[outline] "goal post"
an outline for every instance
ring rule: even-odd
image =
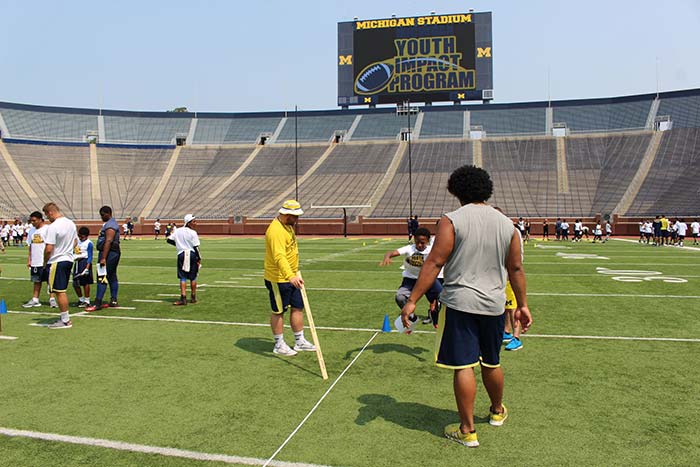
[[[344,237],[347,237],[347,209],[358,208],[370,208],[372,204],[356,205],[315,205],[311,204],[311,209],[342,209],[343,213],[343,227]]]

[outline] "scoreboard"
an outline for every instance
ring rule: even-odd
[[[371,105],[405,102],[424,102],[484,100],[492,99],[492,43],[491,12],[452,14],[350,21],[338,23],[338,105],[344,107],[355,105]]]

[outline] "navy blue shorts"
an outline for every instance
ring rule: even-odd
[[[304,309],[301,291],[288,282],[276,283],[265,280],[265,285],[269,292],[271,306],[273,314],[282,314],[290,307],[297,309]]]
[[[48,277],[49,267],[44,267],[38,266],[40,267],[30,267],[30,278],[31,282],[35,283],[48,282]]]
[[[89,285],[94,283],[93,273],[92,268],[89,269],[89,273],[85,275],[79,275],[88,267],[88,262],[87,258],[81,258],[74,261],[73,276],[73,286],[77,287]]]
[[[181,282],[184,282],[188,280],[192,281],[196,281],[198,274],[199,266],[197,263],[197,256],[193,250],[190,254],[190,265],[189,272],[183,271],[185,252],[180,253],[177,258],[177,275]]]
[[[448,308],[439,315],[438,332],[436,337],[435,360],[437,366],[452,369],[461,369],[473,367],[480,365],[490,368],[496,368],[500,366],[500,351],[502,343],[505,320],[505,314],[497,316],[472,314]]]
[[[48,285],[51,293],[59,293],[66,292],[71,281],[71,273],[73,266],[73,261],[62,261],[60,262],[50,264]]]

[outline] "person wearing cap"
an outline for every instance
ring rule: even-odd
[[[295,200],[287,200],[280,209],[277,217],[271,222],[266,231],[265,238],[264,281],[269,294],[272,311],[270,323],[275,343],[273,349],[273,353],[285,356],[294,356],[300,351],[316,351],[315,346],[304,338],[303,303],[301,292],[301,287],[305,284],[298,274],[299,266],[298,247],[294,227],[303,211],[299,202]],[[289,321],[295,337],[295,344],[292,349],[285,341],[283,335],[284,323],[284,313],[290,308]]]
[[[176,247],[177,251],[177,275],[180,282],[180,299],[174,302],[173,305],[182,306],[187,304],[186,295],[186,281],[190,281],[191,296],[190,303],[197,303],[196,292],[198,271],[201,266],[201,257],[199,249],[200,243],[197,233],[195,229],[197,224],[195,215],[187,214],[184,218],[184,227],[176,230],[166,241]]]
[[[116,221],[112,216],[113,212],[111,206],[102,206],[99,211],[100,216],[104,223],[99,233],[96,243],[96,249],[99,251],[97,273],[97,289],[95,301],[92,305],[85,308],[85,311],[90,312],[110,307],[118,307],[118,285],[117,269],[120,259],[120,237],[119,226]],[[103,304],[102,300],[106,292],[108,283],[110,290],[111,296],[109,304]]]

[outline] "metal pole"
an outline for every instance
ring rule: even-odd
[[[344,237],[347,238],[347,216],[346,209],[347,208],[343,207],[343,211],[344,227]]]
[[[295,119],[294,117],[295,123],[295,198],[298,202],[299,200],[298,174],[298,114],[298,109],[295,104]]]
[[[407,109],[407,113],[408,129],[407,133],[408,141],[408,151],[409,173],[409,217],[413,218],[413,210],[412,177],[412,166],[411,143],[412,136],[411,127],[411,113],[410,100],[406,101]]]

